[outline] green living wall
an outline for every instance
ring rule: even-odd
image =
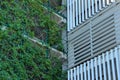
[[[49,45],[53,45],[59,43],[61,44],[60,39],[58,36],[59,34],[58,32],[59,30],[56,25],[56,23],[50,20],[49,12],[44,10],[44,9],[40,4],[47,1],[43,0],[0,0],[0,80],[63,80],[66,78],[65,77],[62,72],[61,67],[61,63],[57,58],[47,57],[46,56],[46,49],[42,47],[40,47],[36,44],[33,43],[27,39],[23,36],[25,34],[31,37],[34,37],[34,32],[32,31],[31,30],[32,27],[36,27],[36,26],[40,27],[44,27],[49,30],[48,34],[51,34],[48,38]]]

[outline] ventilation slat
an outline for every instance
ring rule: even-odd
[[[84,48],[90,44],[89,39],[85,42],[79,44],[83,44],[81,45],[74,46],[74,50],[79,48],[80,49]]]
[[[80,60],[85,60],[83,59],[90,56],[90,54],[85,54],[87,55],[81,56],[82,57],[77,59],[76,58],[75,63],[82,61]]]
[[[112,20],[113,22],[114,17],[115,16],[111,15],[105,18],[100,18],[100,21],[95,21],[97,22],[93,23],[93,26],[92,27],[94,32],[94,29],[100,28],[98,27],[101,26]],[[95,27],[98,26],[97,28]]]
[[[89,36],[88,34],[90,34],[90,31],[89,30],[85,30],[84,32],[73,38],[75,39],[72,40],[72,44],[76,44],[76,42],[80,40]]]
[[[93,35],[93,39],[94,38],[104,33],[104,32],[108,33],[106,32],[110,32],[114,30],[114,28],[110,28],[114,26],[112,23],[108,25],[106,25],[106,28],[102,29],[104,30],[99,31],[95,34]],[[109,26],[111,27],[108,27]]]
[[[110,38],[111,37],[115,36],[115,33],[110,33],[112,34],[105,35],[103,38],[103,36],[96,39],[98,40],[93,41],[93,46],[94,46]]]
[[[90,40],[90,35],[87,35],[83,38],[82,38],[77,41],[73,43],[73,47],[74,45],[75,47],[79,45],[81,45],[86,42],[89,42]]]
[[[94,27],[92,31],[93,31],[93,35],[94,34],[103,29],[106,28],[107,24],[108,25],[112,26],[110,25],[113,24],[113,20],[109,20],[111,21],[106,22],[103,24],[98,25]]]
[[[109,44],[108,42],[113,41],[115,41],[115,36],[113,36],[103,41],[98,44],[93,46],[94,48],[93,47],[93,51],[95,47],[96,48],[100,49],[99,48],[100,46],[105,45],[108,43]]]
[[[87,52],[91,52],[89,50],[86,51],[86,54],[84,55],[84,54],[79,54],[79,55],[75,56],[75,59],[78,59],[80,57],[82,58],[82,56],[86,56],[86,54],[88,55],[90,55],[90,53],[87,53]],[[84,52],[85,53],[85,52]]]
[[[80,50],[74,54],[76,56],[81,55],[85,55],[85,53],[90,52],[90,46],[88,46],[84,49]],[[84,51],[84,52],[83,53],[83,51]]]
[[[114,33],[115,29],[113,28],[109,28],[109,29],[99,32],[97,33],[99,34],[94,34],[96,35],[92,36],[93,40],[94,41],[102,37],[103,37],[108,34],[113,33]]]
[[[105,52],[105,51],[110,49],[111,48],[115,47],[116,43],[115,41],[111,41],[108,43],[106,43],[106,45],[101,46],[98,48],[94,49],[93,54],[98,53],[100,53]]]
[[[74,45],[74,50],[78,49],[85,45],[88,45],[90,43],[90,39],[89,38],[87,39],[82,41],[82,42],[76,44],[78,45]]]

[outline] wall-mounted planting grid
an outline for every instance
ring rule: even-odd
[[[68,27],[67,27],[69,32],[71,30],[86,20],[93,16],[101,10],[112,3],[113,2],[115,2],[115,0],[67,0],[67,19]]]
[[[105,52],[107,53],[103,53],[103,54],[96,57],[95,58],[83,63],[84,64],[80,64],[80,65],[69,70],[68,71],[68,80],[120,80],[120,46],[116,47],[115,48],[110,50],[110,51]]]

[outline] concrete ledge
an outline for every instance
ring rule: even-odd
[[[50,55],[55,56],[53,57],[58,57],[58,59],[62,60],[62,62],[66,61],[67,59],[67,55],[60,51],[58,51],[58,50],[51,47],[39,41],[40,40],[34,37],[35,38],[31,38],[26,35],[23,36],[25,37],[31,41],[37,44],[42,47],[44,47],[50,49]]]

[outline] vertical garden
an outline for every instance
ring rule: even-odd
[[[35,30],[33,30],[35,27],[42,28],[43,32],[47,32],[46,36],[47,40],[45,39],[47,44],[48,43],[51,46],[58,45],[57,48],[61,50],[62,50],[61,43],[61,39],[59,31],[61,31],[60,30],[57,25],[54,21],[51,21],[50,16],[51,12],[45,10],[41,4],[47,2],[47,0],[0,0],[0,80],[64,80],[65,77],[62,72],[61,63],[57,58],[50,57],[46,56],[46,48],[38,46],[39,45],[35,44],[23,36],[26,35],[30,37],[34,37],[35,35]]]

